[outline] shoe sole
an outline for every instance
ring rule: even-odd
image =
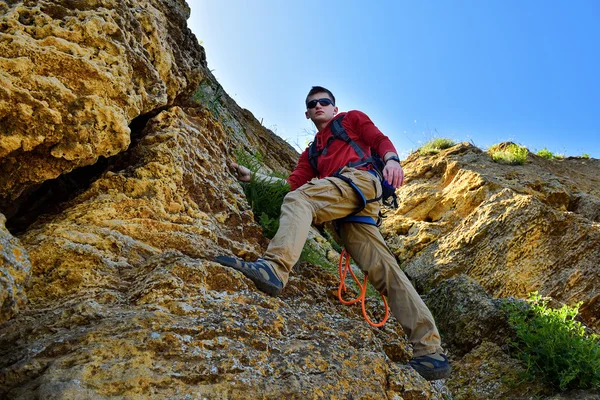
[[[428,381],[432,381],[437,380],[444,379],[450,376],[451,371],[451,367],[449,366],[445,368],[441,369],[431,369],[424,367],[416,367],[413,365],[410,366],[425,379]]]

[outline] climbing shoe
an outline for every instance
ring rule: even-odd
[[[450,375],[451,369],[447,356],[439,351],[432,354],[416,357],[409,361],[409,365],[415,370],[424,378],[429,381],[447,378]]]
[[[283,288],[283,283],[276,275],[271,265],[267,261],[260,259],[254,262],[245,262],[233,257],[225,256],[218,256],[213,260],[221,264],[235,269],[243,273],[247,277],[254,282],[258,289],[272,296],[278,296]]]

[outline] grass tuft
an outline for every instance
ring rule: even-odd
[[[522,165],[526,162],[528,151],[525,147],[512,143],[507,144],[503,143],[492,146],[488,149],[488,153],[489,153],[493,161],[501,164],[514,165]]]
[[[223,90],[221,86],[217,84],[216,90],[214,89],[208,79],[203,79],[200,83],[198,87],[192,97],[192,100],[198,104],[205,107],[216,117],[220,117],[220,104],[222,100]]]
[[[420,155],[429,155],[436,154],[443,150],[451,147],[457,144],[453,140],[446,138],[436,138],[429,141],[419,148]]]
[[[544,149],[539,150],[536,154],[541,157],[545,159],[552,159],[554,158],[554,154],[546,148],[542,148]]]

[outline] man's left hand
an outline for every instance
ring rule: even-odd
[[[402,186],[404,182],[404,172],[401,166],[398,162],[393,160],[389,160],[386,164],[383,170],[383,176],[386,181],[395,188],[398,188]]]

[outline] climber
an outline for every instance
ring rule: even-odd
[[[240,271],[255,283],[259,290],[276,297],[288,281],[290,271],[299,258],[311,225],[337,220],[340,238],[351,256],[366,274],[375,288],[388,297],[392,313],[400,323],[413,347],[413,357],[408,363],[427,380],[435,380],[447,377],[452,369],[441,347],[441,339],[431,313],[391,254],[375,222],[379,215],[383,179],[396,189],[404,183],[404,173],[394,145],[373,123],[366,114],[356,110],[338,114],[334,95],[326,88],[316,86],[311,88],[305,100],[305,116],[313,122],[318,130],[314,139],[315,147],[307,148],[301,155],[297,165],[287,180],[291,187],[282,204],[279,228],[262,258],[250,263],[230,256],[218,256],[215,261]],[[382,155],[385,165],[379,177],[369,160],[371,149]],[[231,167],[240,181],[251,181],[251,171],[232,162]],[[347,133],[348,140],[336,140],[340,132]]]

